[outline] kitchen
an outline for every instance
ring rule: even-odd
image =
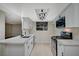
[[[78,30],[79,32],[78,25],[78,7],[79,9],[78,4],[74,3],[72,4],[71,4],[64,9],[59,15],[59,17],[58,15],[56,19],[58,20],[55,20],[55,24],[56,23],[54,30],[55,28],[55,34],[57,35],[52,36],[52,40],[53,38],[55,42],[51,41],[54,42],[51,44],[55,46],[54,47],[56,50],[57,51],[54,50],[51,51],[55,53],[55,55],[61,56],[65,55],[63,56],[78,56],[78,49],[77,51],[79,44],[77,43],[78,41],[79,36],[77,35],[79,35]],[[52,48],[53,50],[53,46]],[[56,44],[53,44],[54,43]]]
[[[78,51],[79,47],[78,48],[79,44],[78,41],[79,35],[78,30],[79,32],[78,20],[79,16],[78,18],[79,13],[78,15],[79,6],[78,6],[79,4],[71,3],[57,3],[59,4],[55,3],[35,3],[37,4],[29,3],[30,4],[26,3],[27,4],[19,3],[21,4],[16,3],[8,4],[10,3],[6,4],[8,3],[2,3],[4,4],[0,4],[0,15],[3,17],[0,17],[1,20],[0,21],[3,21],[0,24],[1,29],[0,33],[3,33],[1,34],[0,35],[3,38],[0,38],[0,48],[1,46],[0,53],[1,51],[0,55],[3,56],[3,55],[6,56],[55,56],[76,55],[76,56],[79,55]],[[75,52],[72,52],[73,50]],[[57,42],[54,42],[55,41]],[[71,50],[72,48],[72,51]],[[38,52],[39,51],[41,52]],[[65,52],[66,51],[68,52]],[[70,53],[72,54],[69,54]]]

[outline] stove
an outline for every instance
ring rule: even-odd
[[[56,57],[58,53],[57,51],[58,47],[57,49],[57,40],[62,40],[60,39],[67,40],[72,40],[72,37],[68,37],[56,36],[52,36],[51,39],[51,50],[53,54],[53,51],[54,53],[53,48],[55,49],[55,53]]]

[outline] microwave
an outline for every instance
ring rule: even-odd
[[[56,21],[56,28],[64,28],[65,26],[65,16],[61,17]]]

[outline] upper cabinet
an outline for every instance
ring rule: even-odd
[[[0,40],[4,40],[5,38],[5,13],[4,12],[0,10]]]
[[[33,24],[32,20],[31,19],[27,17],[23,17],[22,20],[22,29],[31,29]]]
[[[79,20],[79,4],[71,4],[67,6],[65,10],[61,13],[61,16],[65,16],[65,20],[66,24],[65,22],[66,27],[79,27],[79,22],[78,24]]]
[[[74,17],[75,27],[79,27],[79,3],[77,4],[73,4],[74,6],[74,12],[75,10]]]
[[[22,35],[25,35],[30,34],[30,30],[31,30],[33,26],[33,22],[30,18],[26,17],[22,17]]]
[[[67,6],[65,10],[62,12],[61,16],[65,16],[65,23],[66,27],[73,27],[74,26],[73,21],[74,23],[74,9],[72,4],[68,6]]]

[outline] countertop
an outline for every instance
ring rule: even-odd
[[[57,44],[69,45],[79,45],[79,40],[70,40],[60,39],[56,41],[59,43]]]
[[[23,44],[29,40],[31,36],[28,38],[22,38],[19,34],[19,36],[14,37],[3,40],[0,40],[0,44]]]

